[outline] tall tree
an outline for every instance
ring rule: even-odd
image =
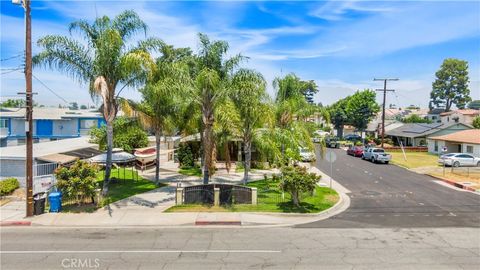
[[[364,131],[367,127],[368,123],[375,117],[378,112],[380,108],[376,101],[376,93],[372,90],[367,89],[362,91],[358,91],[354,94],[349,97],[347,103],[346,110],[348,118],[348,122],[352,125],[359,131]]]
[[[38,46],[44,50],[33,58],[33,62],[37,65],[45,65],[53,69],[57,69],[63,72],[82,83],[88,83],[91,96],[103,98],[103,114],[106,121],[107,135],[107,156],[103,194],[107,195],[112,163],[113,129],[113,121],[116,117],[118,108],[116,98],[125,87],[135,87],[143,84],[149,71],[154,65],[148,51],[157,48],[162,44],[159,40],[152,38],[140,41],[133,47],[131,43],[132,36],[142,31],[146,34],[147,26],[134,11],[124,11],[112,19],[106,16],[97,18],[93,23],[83,20],[72,22],[69,27],[71,36],[74,31],[78,31],[84,40],[80,41],[71,37],[54,35],[49,35],[38,39]],[[123,86],[118,93],[116,91],[119,85]]]
[[[470,92],[468,85],[469,81],[468,70],[468,65],[467,61],[451,58],[449,58],[444,60],[440,68],[436,73],[436,79],[432,85],[432,90],[430,95],[432,103],[438,107],[440,106],[444,106],[446,111],[450,111],[452,105],[455,105],[462,110],[470,100],[471,102]]]
[[[343,131],[344,125],[348,124],[349,122],[349,116],[347,110],[347,106],[349,97],[348,97],[341,99],[336,102],[330,106],[329,105],[328,110],[330,115],[330,119],[334,126],[337,131],[337,136],[339,137],[343,137]]]
[[[233,76],[233,88],[232,99],[240,116],[240,131],[243,143],[243,151],[245,156],[244,165],[244,184],[248,183],[251,160],[252,143],[256,129],[261,128],[264,117],[267,109],[265,104],[267,99],[266,82],[261,74],[253,70],[241,69]]]
[[[127,115],[138,117],[143,126],[153,131],[155,135],[156,147],[155,179],[157,183],[159,182],[160,162],[161,137],[174,134],[181,116],[182,108],[185,104],[181,91],[184,84],[185,71],[189,71],[184,65],[183,59],[191,57],[191,51],[186,48],[181,48],[177,49],[172,46],[164,45],[160,50],[162,54],[156,61],[156,66],[144,87],[139,90],[142,95],[142,101],[138,103],[131,100],[123,100],[121,105],[122,109]]]
[[[213,155],[215,150],[214,145],[214,136],[213,127],[215,120],[215,109],[228,94],[228,85],[231,78],[231,74],[244,57],[240,55],[236,55],[230,58],[226,57],[229,46],[227,42],[223,41],[211,41],[205,34],[199,34],[200,48],[196,56],[196,64],[191,75],[194,77],[192,96],[194,101],[199,105],[202,115],[202,145],[204,166],[203,167],[203,182],[207,184],[214,168]]]
[[[277,98],[276,102],[293,97],[298,97],[296,96],[302,95],[308,103],[313,104],[313,97],[319,90],[316,84],[313,80],[305,81],[302,80],[297,76],[293,73],[291,73],[282,78],[279,77],[274,79],[273,84],[274,88],[278,89]]]

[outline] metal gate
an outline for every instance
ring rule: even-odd
[[[212,185],[201,185],[199,186],[195,186],[185,187],[183,193],[184,191],[184,197],[183,195],[184,203],[187,204],[213,204],[214,202],[214,186]]]

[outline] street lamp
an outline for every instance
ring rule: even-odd
[[[30,11],[31,13],[30,4],[31,0],[12,0],[12,3],[16,5],[22,5],[25,11],[25,73],[26,91],[18,94],[25,94],[26,100],[26,121],[25,125],[26,137],[26,217],[33,216],[33,145],[32,134],[33,130],[32,115],[33,100],[32,85],[32,57],[31,34],[31,20]]]

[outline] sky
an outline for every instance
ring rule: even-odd
[[[260,71],[269,83],[268,90],[272,96],[276,92],[270,84],[275,77],[293,73],[305,80],[314,80],[320,88],[314,101],[327,105],[365,88],[375,89],[384,87],[382,82],[374,82],[374,78],[399,78],[399,81],[389,82],[388,88],[396,91],[387,95],[387,104],[396,104],[399,108],[412,104],[427,108],[432,84],[436,72],[445,58],[457,58],[468,61],[471,97],[480,100],[480,1],[302,1],[288,2],[280,1],[258,2],[211,1],[207,2],[195,1],[168,2],[164,1],[57,1],[32,1],[32,20],[33,54],[42,51],[35,44],[40,37],[48,34],[69,35],[68,24],[73,21],[82,19],[92,22],[96,17],[105,15],[112,17],[127,9],[136,11],[149,27],[147,35],[157,37],[177,47],[191,47],[195,52],[198,48],[198,32],[208,34],[211,38],[229,41],[231,55],[240,53],[250,58],[241,65]],[[1,63],[1,100],[16,97],[16,93],[24,91],[24,76],[21,70],[14,70],[22,65],[22,54],[24,46],[24,29],[23,8],[3,0],[0,2],[1,26],[0,41]],[[38,94],[33,97],[39,104],[55,106],[72,102],[83,104],[93,104],[87,86],[55,70],[39,67],[34,69],[33,88]],[[135,89],[126,89],[121,96],[137,100],[141,97]],[[78,39],[82,37],[73,33],[72,37]],[[134,39],[146,38],[143,34]],[[381,102],[380,92],[376,98]]]

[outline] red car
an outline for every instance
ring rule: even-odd
[[[355,146],[351,147],[347,150],[347,155],[351,155],[355,157],[361,157],[363,155],[363,151],[364,151],[363,147]]]

